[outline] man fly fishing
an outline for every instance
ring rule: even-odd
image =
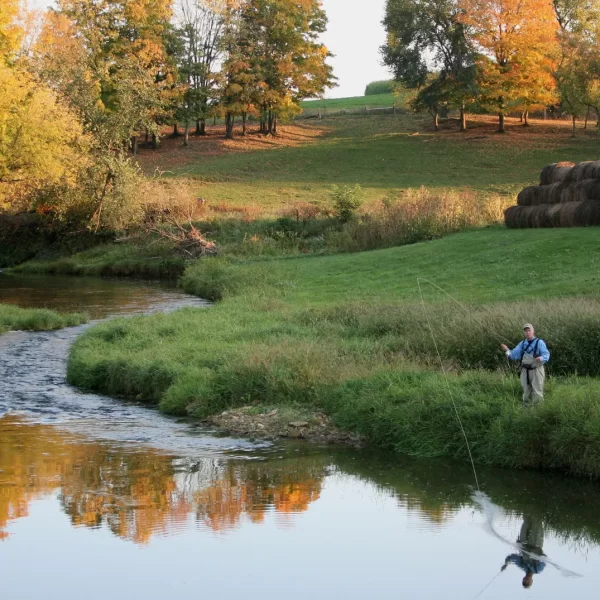
[[[520,361],[521,365],[521,373],[520,378],[523,390],[523,404],[525,407],[539,402],[543,400],[543,392],[545,377],[544,365],[550,360],[550,354],[546,345],[542,339],[536,337],[533,325],[529,323],[525,323],[523,330],[525,339],[516,346],[512,351],[504,343],[500,346],[510,360]]]

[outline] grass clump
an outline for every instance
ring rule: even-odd
[[[53,330],[82,324],[87,321],[87,316],[80,313],[72,313],[60,314],[50,310],[42,309],[27,309],[12,305],[4,304],[0,304],[0,334],[4,333],[11,330],[21,330],[38,331]]]

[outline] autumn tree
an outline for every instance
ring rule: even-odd
[[[21,5],[20,0],[4,0],[0,5],[0,59],[7,61],[14,56],[18,48],[23,34],[23,30],[18,23]]]
[[[175,67],[166,50],[165,38],[170,29],[171,8],[169,0],[157,0],[150,2],[143,0],[58,0],[58,10],[50,12],[38,49],[38,54],[48,80],[59,88],[80,113],[86,125],[107,147],[114,151],[120,146],[124,146],[137,130],[147,128],[158,134],[157,124],[164,118],[164,109],[172,103],[172,95],[177,93]],[[79,89],[74,93],[73,82],[77,82]]]
[[[439,108],[452,103],[460,108],[462,130],[466,129],[465,106],[473,101],[476,94],[474,83],[474,53],[464,24],[460,18],[461,10],[454,0],[387,0],[384,22],[387,35],[386,43],[381,48],[384,63],[392,70],[395,79],[409,88],[417,89],[418,93],[413,103],[414,108],[428,110],[432,115],[437,130]]]
[[[320,95],[329,87],[334,85],[333,70],[326,60],[330,55],[327,49],[319,40],[319,35],[326,30],[327,18],[319,0],[246,0],[235,4],[232,9],[239,12],[242,46],[252,46],[252,56],[246,55],[247,64],[243,69],[246,74],[252,71],[252,84],[255,88],[254,100],[261,113],[261,133],[276,134],[278,117],[299,110],[299,101]],[[245,50],[229,46],[225,60],[245,55]]]
[[[598,42],[600,41],[600,3],[583,0],[554,0],[554,7],[559,27],[560,56],[556,73],[557,83],[562,107],[571,115],[573,123],[573,132],[575,132],[576,117],[586,113],[586,125],[590,109],[595,111],[600,121],[600,50]]]
[[[557,44],[557,24],[551,0],[459,0],[462,21],[469,31],[476,48],[480,53],[478,61],[478,82],[483,103],[499,114],[499,132],[505,132],[504,122],[505,112],[512,107],[546,103],[554,87],[552,76],[555,66],[555,55]]]
[[[2,24],[0,35],[0,208],[14,210],[29,209],[35,193],[41,186],[74,179],[75,165],[85,160],[82,154],[86,145],[81,126],[74,112],[63,105],[59,96],[52,90],[36,81],[27,69],[25,61],[15,61],[24,31],[17,23],[20,7],[17,2],[9,2],[0,6],[0,20]]]

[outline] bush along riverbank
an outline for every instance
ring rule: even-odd
[[[254,405],[283,406],[298,405],[327,414],[335,425],[377,445],[411,455],[468,458],[467,449],[453,410],[452,397],[457,405],[477,464],[550,469],[592,477],[600,477],[600,380],[595,379],[600,367],[600,303],[596,295],[598,276],[594,231],[584,229],[565,231],[542,230],[533,232],[486,230],[457,234],[437,241],[371,252],[258,261],[203,260],[188,268],[182,282],[187,291],[223,299],[210,311],[187,308],[172,314],[108,321],[88,331],[73,346],[68,367],[68,380],[78,386],[155,403],[165,412],[206,418],[234,408]],[[507,364],[498,347],[501,340],[517,344],[524,321],[533,321],[553,352],[546,400],[539,406],[523,411],[517,374]],[[416,277],[433,281],[454,298],[424,283],[425,310],[421,306]],[[448,374],[449,392],[427,327],[428,318]]]
[[[21,330],[40,331],[60,329],[66,327],[78,325],[88,322],[87,316],[81,313],[69,313],[63,314],[44,309],[27,309],[12,305],[4,304],[0,304],[0,334],[13,330]]]

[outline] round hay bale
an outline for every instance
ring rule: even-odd
[[[583,170],[583,174],[585,179],[600,179],[600,161],[592,161],[585,165]]]
[[[548,223],[547,227],[560,227],[560,213],[562,206],[561,204],[554,204],[548,206],[548,211],[546,217]]]
[[[557,205],[548,204],[545,204],[534,207],[531,217],[533,222],[533,227],[537,228],[552,227],[549,215],[551,213],[548,211]]]
[[[569,202],[561,205],[561,209],[559,215],[559,227],[571,227],[576,226],[576,213],[582,202]]]
[[[561,194],[561,202],[580,202],[588,200],[600,200],[600,180],[592,179],[587,179],[570,183],[564,189]]]
[[[600,200],[600,179],[596,179],[592,178],[582,182],[583,185],[585,198],[582,198],[582,200]]]
[[[507,208],[504,212],[504,216],[505,226],[508,228],[518,228],[519,215],[522,211],[524,207],[519,205],[515,205]]]
[[[530,216],[533,207],[516,205],[510,207],[505,210],[505,224],[507,228],[526,228],[530,227]]]
[[[576,211],[575,216],[576,226],[600,226],[600,202],[593,200],[588,200],[580,203]]]
[[[538,203],[537,198],[543,188],[540,186],[528,186],[523,189],[519,193],[517,197],[517,204],[520,206],[530,206]]]
[[[543,168],[540,178],[540,185],[547,185],[565,180],[571,176],[572,169],[576,164],[572,162],[564,161],[549,165]]]
[[[547,186],[547,191],[540,195],[545,196],[545,204],[556,204],[561,202],[562,194],[563,190],[567,188],[570,184],[566,182],[558,182]]]
[[[586,178],[585,173],[587,166],[593,162],[591,161],[584,161],[574,166],[571,172],[571,179],[574,181],[580,181]]]

